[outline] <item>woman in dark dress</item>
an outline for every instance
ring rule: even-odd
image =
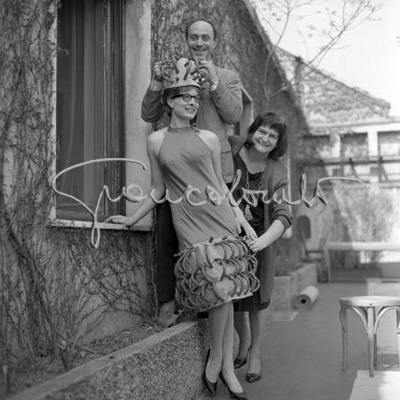
[[[257,274],[260,281],[260,289],[251,297],[240,300],[234,304],[235,308],[235,326],[240,339],[239,349],[235,362],[235,368],[240,367],[248,362],[246,380],[251,383],[260,379],[262,371],[261,356],[261,343],[266,322],[267,312],[271,297],[274,281],[276,250],[276,240],[290,227],[292,219],[288,205],[283,201],[279,205],[276,201],[267,202],[275,194],[281,199],[283,189],[288,185],[287,169],[279,158],[283,156],[287,148],[287,130],[285,120],[279,115],[273,112],[266,112],[257,116],[249,128],[247,138],[235,136],[230,137],[232,151],[234,158],[235,170],[242,170],[241,179],[233,194],[237,201],[243,194],[242,188],[254,191],[268,191],[268,195],[259,195],[257,205],[250,205],[243,199],[240,204],[246,218],[256,232],[258,238],[249,242],[250,249],[257,253],[258,267]],[[248,329],[247,314],[250,322],[250,330]]]

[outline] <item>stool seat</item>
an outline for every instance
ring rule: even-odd
[[[339,300],[341,305],[361,307],[372,307],[395,306],[400,306],[400,297],[386,296],[353,296],[349,297],[344,297]]]
[[[391,310],[396,310],[396,329],[398,337],[399,351],[399,364],[400,362],[400,297],[386,296],[351,296],[341,298],[339,302],[341,306],[340,313],[340,318],[342,329],[342,370],[346,370],[348,349],[347,326],[347,310],[350,310],[360,317],[366,334],[368,338],[368,349],[369,371],[370,378],[374,376],[374,365],[377,366],[377,333],[380,320],[385,313]]]

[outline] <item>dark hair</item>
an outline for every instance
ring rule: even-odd
[[[185,35],[186,41],[188,38],[189,30],[190,26],[197,22],[201,21],[204,22],[209,23],[207,24],[211,25],[213,32],[213,39],[216,40],[217,38],[217,31],[213,23],[210,21],[206,19],[202,18],[196,18],[198,19],[194,19],[187,22],[185,28]]]
[[[280,115],[272,111],[268,111],[257,115],[255,119],[248,129],[247,138],[245,145],[248,147],[255,145],[252,140],[254,134],[258,129],[259,127],[264,126],[275,130],[278,134],[278,141],[276,146],[268,156],[273,159],[277,159],[284,155],[287,149],[287,127],[285,119]]]

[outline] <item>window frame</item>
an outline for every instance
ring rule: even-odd
[[[101,122],[102,140],[103,146],[95,158],[124,157],[125,131],[125,0],[116,1],[110,0],[94,0],[94,13],[101,13],[100,18],[101,39],[98,48],[102,49],[100,58],[103,65],[101,69],[102,81],[101,89],[104,97],[101,101],[103,118]],[[77,226],[88,227],[93,224],[93,218],[87,211],[83,211],[83,207],[75,203],[81,210],[63,210],[57,209],[59,196],[56,196],[52,205],[50,216],[52,223],[61,226]],[[125,180],[125,168],[123,163],[104,163],[102,170],[102,175],[99,179],[110,183],[110,190],[112,194],[118,195]],[[103,198],[102,205],[102,216],[124,213],[126,208],[124,200],[116,203]],[[57,101],[54,116],[54,152],[55,156],[54,167],[54,175],[58,172],[56,167],[60,156],[57,152],[57,142],[59,138],[59,130],[57,124]],[[54,93],[57,94],[58,83],[57,66],[57,53],[53,60],[55,72],[54,77]],[[94,201],[100,194],[93,189],[92,196]],[[54,33],[54,41],[58,42],[58,32],[56,27]],[[82,194],[86,189],[82,183]],[[85,155],[83,160],[88,161]],[[58,23],[59,13],[56,18]],[[96,38],[100,35],[96,32]]]

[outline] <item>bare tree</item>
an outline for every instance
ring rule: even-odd
[[[303,67],[294,74],[288,77],[287,85],[294,87],[309,74],[317,68],[328,52],[339,49],[340,42],[346,33],[363,23],[374,19],[378,10],[382,7],[382,2],[377,0],[339,0],[334,2],[327,0],[251,0],[251,4],[255,7],[260,17],[260,21],[267,33],[273,45],[272,50],[267,59],[264,78],[264,88],[267,89],[267,77],[271,60],[284,39],[290,34],[295,34],[305,45],[306,50],[312,47],[317,49],[314,53],[310,53],[307,61],[303,61]],[[275,96],[278,92],[266,93],[269,99]],[[287,86],[280,89],[286,90]]]

